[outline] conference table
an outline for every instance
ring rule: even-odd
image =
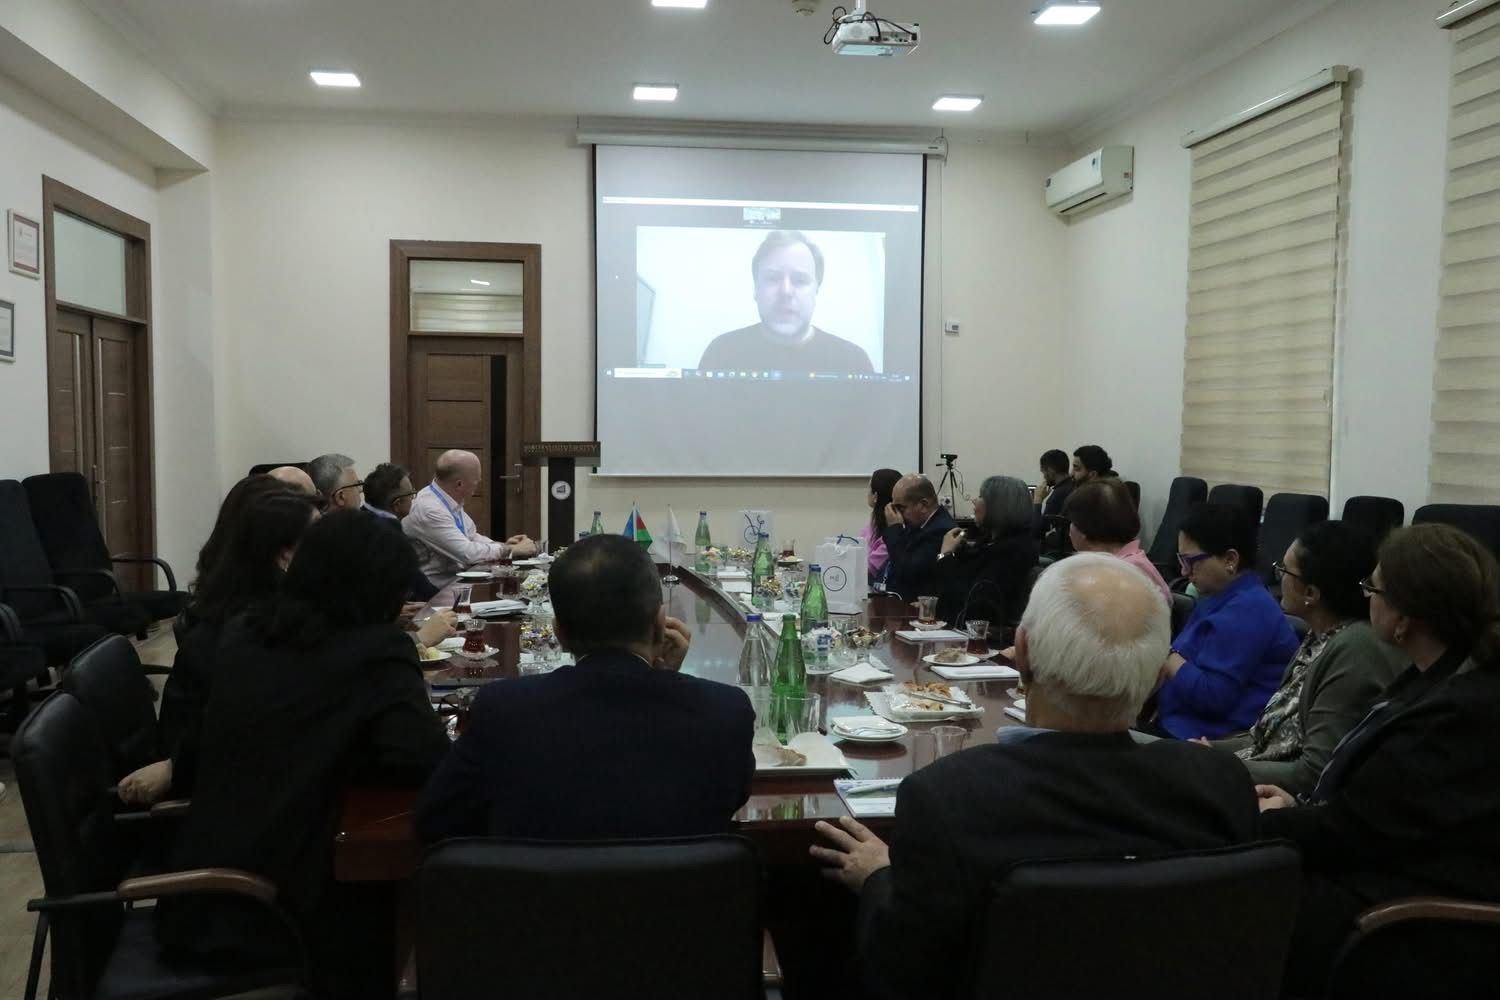
[[[800,976],[802,991],[813,992],[848,983],[844,973],[823,959],[832,951],[852,952],[852,940],[837,940],[852,931],[854,897],[822,877],[807,848],[822,839],[812,829],[818,820],[834,822],[849,811],[834,789],[833,777],[757,773],[748,800],[734,818],[737,831],[758,844],[769,870],[768,919],[789,985]],[[395,883],[414,875],[424,851],[413,834],[412,813],[416,792],[410,789],[353,787],[342,796],[334,846],[334,874],[340,882]],[[689,624],[691,641],[682,672],[735,685],[747,609],[712,576],[677,566],[675,584],[662,584],[667,613]],[[868,599],[859,623],[882,636],[869,650],[894,673],[893,682],[941,680],[921,657],[951,643],[913,643],[896,637],[895,631],[909,629],[914,612],[909,601],[877,593]],[[930,723],[904,723],[910,731],[898,740],[886,743],[835,742],[850,764],[850,777],[872,779],[901,778],[935,758]],[[968,746],[991,741],[997,727],[1021,724],[1003,712],[1013,704],[1014,680],[956,682],[985,712],[978,718],[947,723],[969,729]],[[808,690],[822,695],[825,722],[838,717],[873,714],[863,694],[880,686],[854,686],[822,676],[809,676]],[[501,651],[486,672],[494,684],[516,675],[522,622],[511,618],[486,624],[486,642]],[[894,820],[873,817],[865,823],[878,834],[889,837]],[[475,601],[489,597],[480,586],[475,589]]]

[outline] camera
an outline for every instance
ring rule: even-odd
[[[944,453],[939,456],[944,462],[950,464],[956,461],[959,456],[955,453]]]

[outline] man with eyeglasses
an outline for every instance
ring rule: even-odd
[[[328,453],[313,459],[308,468],[308,472],[318,492],[327,502],[326,513],[334,513],[344,510],[359,510],[364,502],[363,485],[352,458],[338,453]]]
[[[937,594],[937,568],[944,536],[956,526],[952,517],[939,501],[934,485],[925,475],[911,474],[899,480],[893,490],[892,501],[886,508],[883,538],[889,554],[888,590],[908,599]]]

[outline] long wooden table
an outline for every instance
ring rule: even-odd
[[[353,882],[395,882],[414,874],[423,850],[412,833],[413,791],[352,787],[343,797],[334,850],[335,878]],[[738,830],[757,842],[769,864],[812,864],[806,849],[816,840],[812,827],[817,820],[834,820],[847,812],[829,777],[756,776],[750,797],[735,817]],[[663,585],[669,614],[690,624],[693,637],[682,672],[717,681],[735,684],[745,622],[745,608],[711,579],[679,566],[676,586]],[[895,637],[894,631],[907,628],[913,613],[910,603],[879,595],[871,597],[861,623],[885,634],[872,651],[892,669],[896,680],[939,680],[920,658],[940,645],[910,643]],[[898,741],[873,745],[844,740],[838,743],[857,778],[900,778],[933,759],[930,725],[909,724],[910,732]],[[995,728],[1018,724],[1002,711],[1011,704],[1012,681],[985,681],[959,684],[986,710],[981,718],[958,723],[970,729],[969,745],[990,740]],[[825,718],[871,714],[863,689],[821,676],[807,678],[809,690],[823,695]],[[490,644],[514,648],[518,626],[515,622],[489,625]],[[869,825],[878,832],[889,831],[891,820],[873,820]]]

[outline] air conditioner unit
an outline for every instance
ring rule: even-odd
[[[1066,216],[1103,203],[1130,192],[1133,188],[1133,146],[1104,146],[1053,174],[1046,180],[1045,195],[1048,207],[1058,214]]]

